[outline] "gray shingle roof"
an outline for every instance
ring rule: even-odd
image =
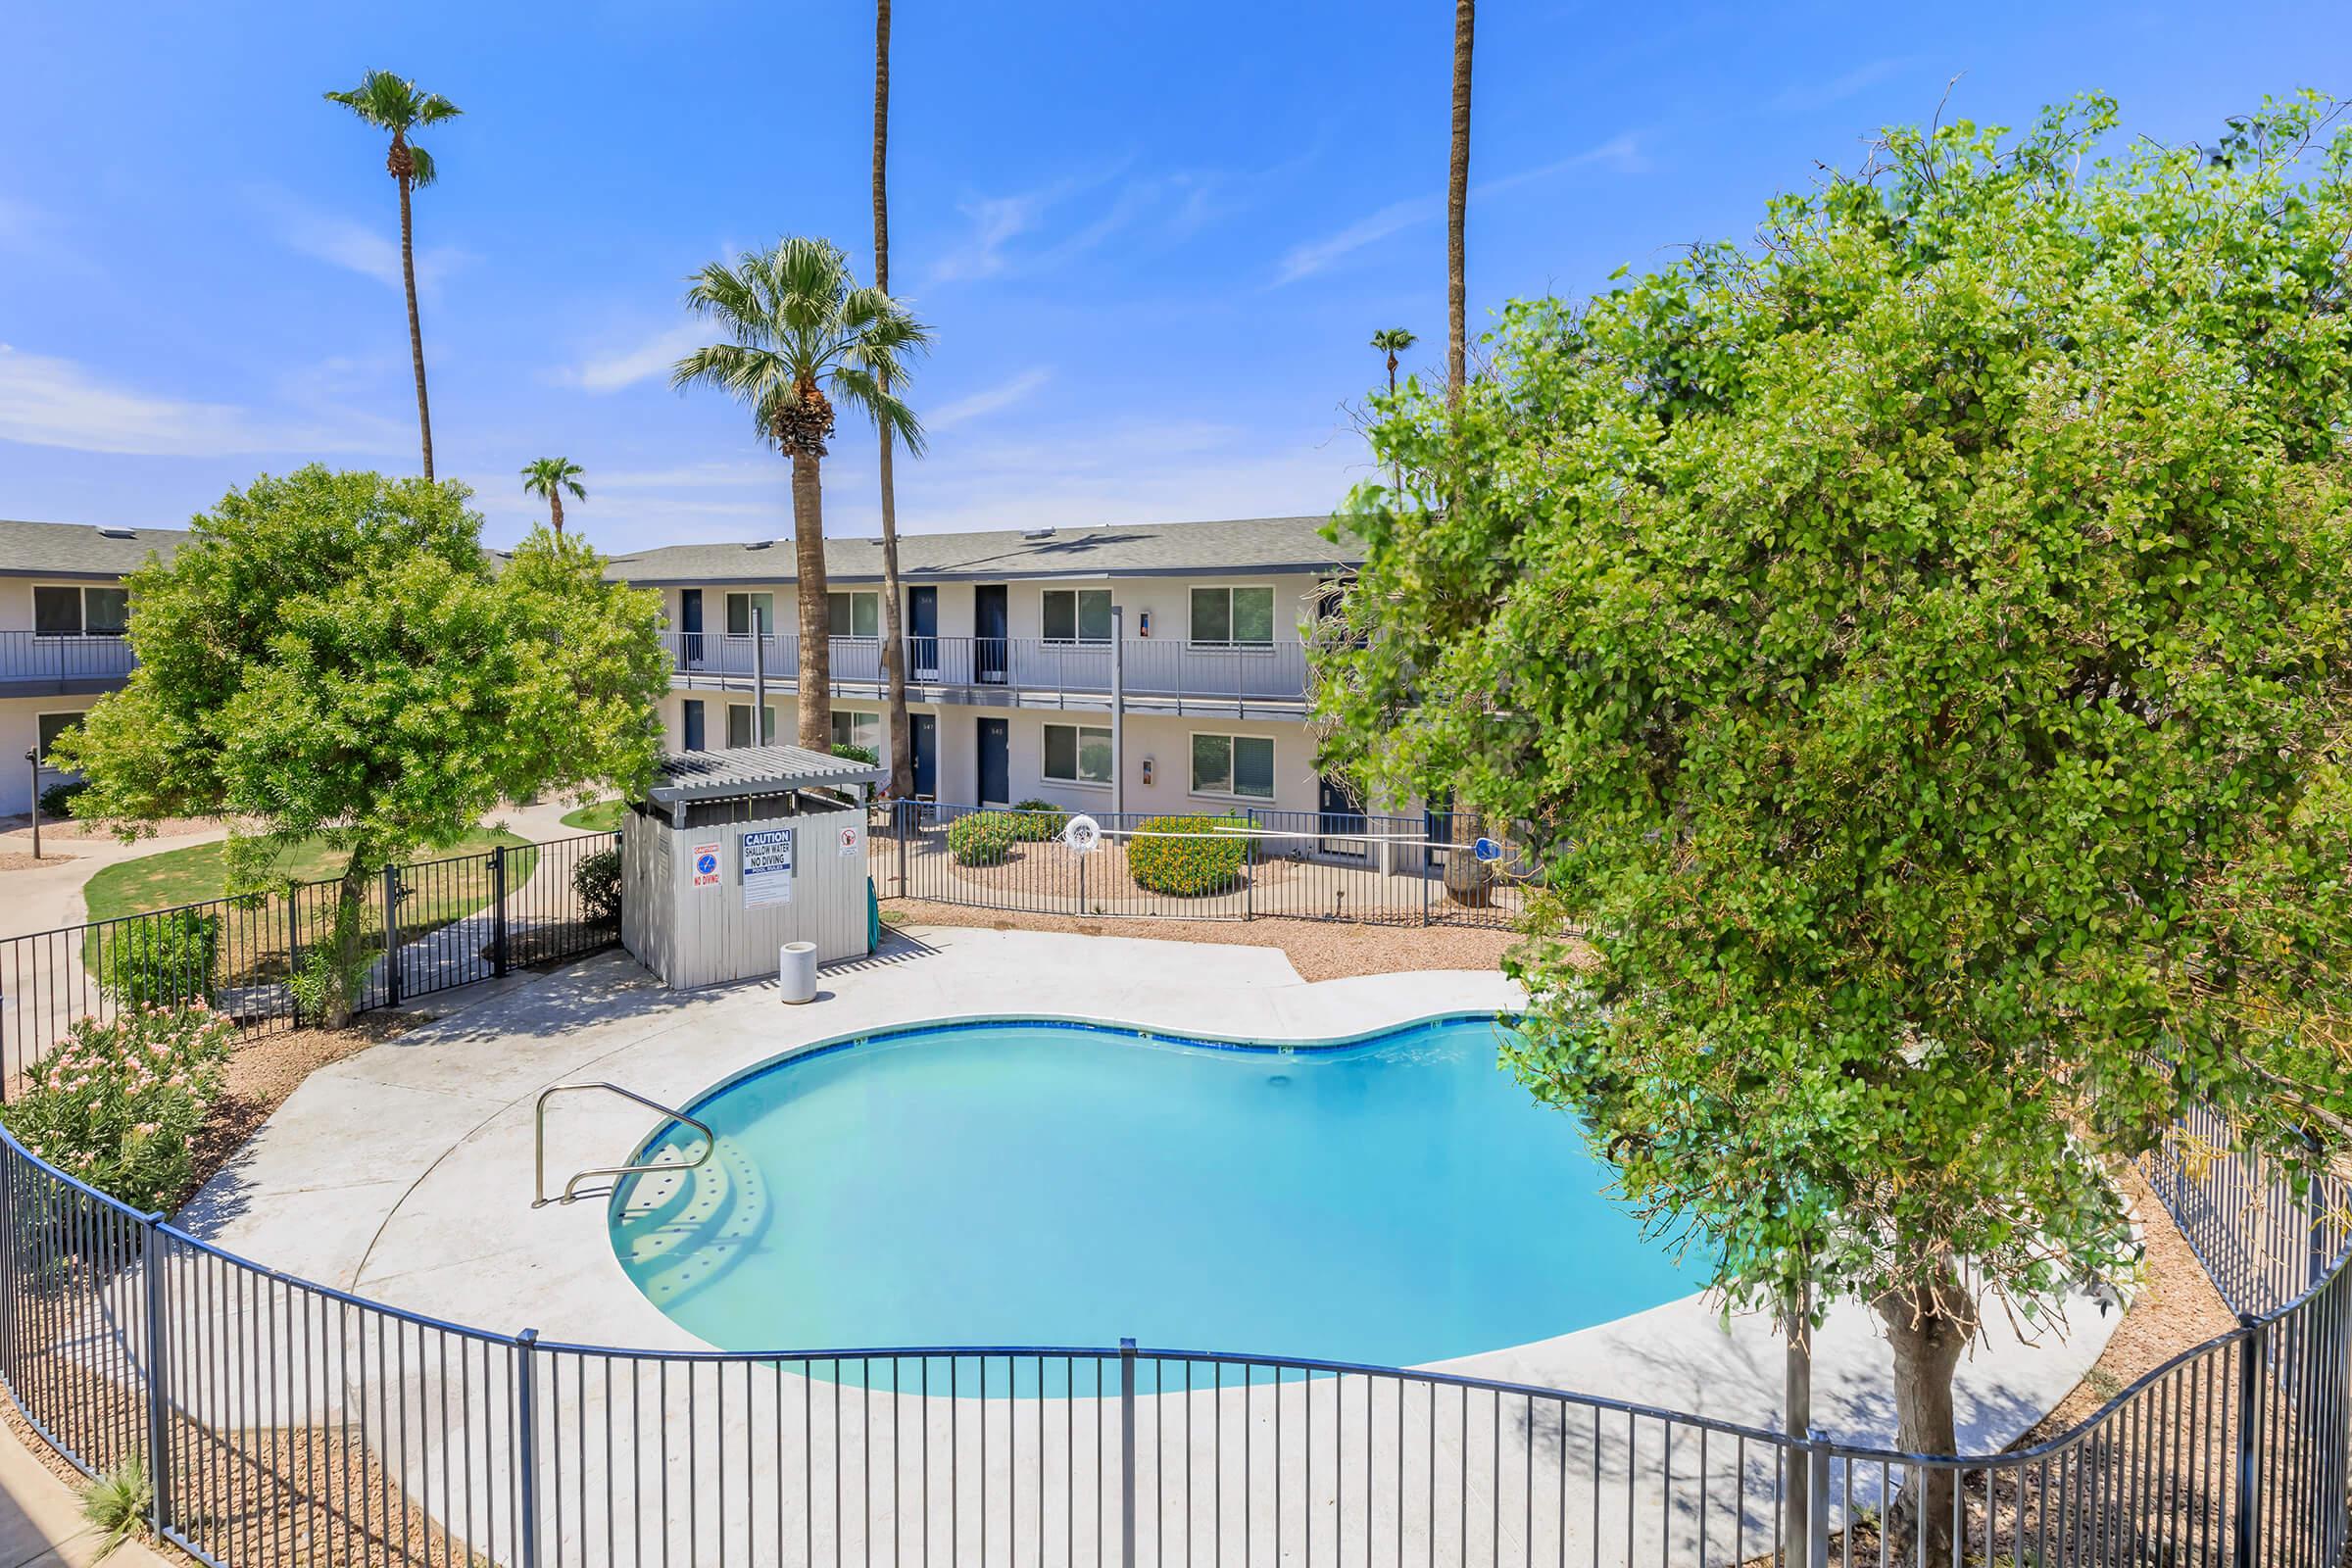
[[[1104,575],[1245,574],[1322,570],[1361,562],[1360,549],[1335,545],[1319,536],[1326,517],[1297,516],[1158,524],[1066,527],[1028,534],[1020,530],[901,535],[901,575],[907,582]],[[614,557],[609,575],[643,584],[731,581],[785,582],[797,576],[792,541],[788,537],[769,542],[671,546]],[[881,574],[880,539],[827,537],[827,579],[848,582],[879,581]]]
[[[649,799],[658,804],[774,793],[805,786],[883,781],[881,768],[787,744],[713,752],[689,752],[666,757],[660,766],[656,785],[649,791]]]
[[[93,525],[0,519],[0,576],[118,577],[141,565],[152,552],[168,560],[188,536],[187,529],[105,528]]]

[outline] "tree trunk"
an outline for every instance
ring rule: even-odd
[[[792,495],[796,541],[799,644],[798,745],[827,755],[831,749],[830,703],[829,610],[824,560],[819,459],[803,451],[792,456]],[[755,731],[762,727],[759,715],[755,715]]]
[[[1465,236],[1468,178],[1474,16],[1474,0],[1456,0],[1452,84],[1451,132],[1447,209],[1448,404],[1457,404],[1466,383],[1466,290]]]
[[[349,1026],[354,1012],[354,994],[359,976],[365,972],[362,955],[365,899],[368,888],[371,858],[368,845],[355,847],[338,885],[336,907],[329,938],[330,962],[333,972],[330,984],[322,991],[323,1025],[329,1029]]]
[[[891,431],[885,426],[879,431],[879,488],[882,549],[883,648],[889,778],[887,787],[894,799],[910,799],[915,791],[906,681],[906,666],[895,511],[894,443]],[[877,0],[876,60],[873,149],[871,174],[874,226],[874,287],[886,295],[889,289],[886,168],[891,0]],[[882,377],[881,386],[889,391],[888,377]]]
[[[1875,1303],[1892,1350],[1897,1429],[1895,1446],[1903,1452],[1948,1456],[1958,1451],[1952,1381],[1956,1366],[1976,1327],[1973,1309],[1963,1295],[1961,1283],[1948,1265],[1938,1265],[1932,1281],[1915,1296],[1888,1296]],[[1911,1472],[1888,1512],[1888,1532],[1907,1559],[1938,1563],[1950,1560],[1954,1538],[1955,1473],[1948,1468]]]
[[[560,496],[550,491],[552,530],[560,536],[564,531],[564,513]]]
[[[429,482],[435,477],[424,360],[422,351],[418,300],[414,262],[411,177],[404,175],[398,179],[400,214],[402,265],[420,429],[423,474]]]

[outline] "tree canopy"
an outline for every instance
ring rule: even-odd
[[[1933,1395],[1980,1309],[1956,1263],[2030,1312],[2048,1308],[2071,1281],[2128,1270],[2134,1249],[2109,1162],[2149,1150],[2188,1099],[2218,1102],[2261,1144],[2297,1153],[2346,1129],[2345,962],[2352,949],[2345,735],[2352,705],[2352,325],[2345,285],[2352,138],[2327,135],[2333,106],[2305,97],[2232,122],[2215,147],[2102,146],[2116,110],[2091,96],[2012,134],[1968,122],[1886,133],[1866,170],[1771,202],[1752,244],[1710,246],[1585,303],[1515,302],[1490,340],[1494,367],[1451,413],[1417,387],[1375,401],[1377,458],[1402,466],[1404,493],[1363,486],[1340,515],[1368,557],[1318,667],[1329,761],[1393,794],[1446,792],[1526,830],[1536,858],[1531,940],[1512,961],[1535,998],[1529,1032],[1509,1060],[1537,1096],[1581,1114],[1635,1204],[1693,1242],[1731,1301],[1787,1308],[1812,1289],[1877,1303],[1894,1342],[1905,1446],[1949,1446]]]
[[[126,835],[168,815],[224,815],[257,825],[232,843],[231,866],[260,863],[285,839],[320,835],[349,853],[350,876],[458,838],[502,800],[603,784],[637,790],[648,783],[662,741],[655,704],[668,682],[651,595],[605,581],[602,561],[578,539],[537,529],[502,567],[484,548],[464,486],[311,466],[227,493],[169,563],[152,561],[126,579],[132,608],[128,635],[140,661],[124,689],[101,699],[56,753],[89,777],[75,814],[115,820]]]

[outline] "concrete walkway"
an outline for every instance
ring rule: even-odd
[[[80,1515],[79,1495],[18,1439],[14,1428],[0,1424],[0,1568],[84,1568],[98,1560],[100,1541]],[[120,1568],[163,1568],[167,1560],[138,1540],[126,1541],[103,1560]]]

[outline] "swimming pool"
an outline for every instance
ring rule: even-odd
[[[1538,1106],[1496,1062],[1497,1021],[1480,1016],[1420,1023],[1345,1045],[1280,1049],[1183,1040],[1099,1025],[1009,1022],[927,1026],[880,1033],[790,1057],[725,1083],[692,1108],[718,1136],[713,1157],[693,1173],[631,1178],[613,1195],[611,1234],[623,1267],[652,1302],[688,1331],[721,1349],[956,1345],[1102,1345],[1130,1335],[1146,1345],[1250,1352],[1312,1349],[1325,1358],[1402,1366],[1528,1343],[1623,1316],[1690,1293],[1699,1283],[1604,1193],[1608,1178],[1568,1117]],[[674,1123],[648,1145],[649,1156],[700,1147],[700,1136]]]

